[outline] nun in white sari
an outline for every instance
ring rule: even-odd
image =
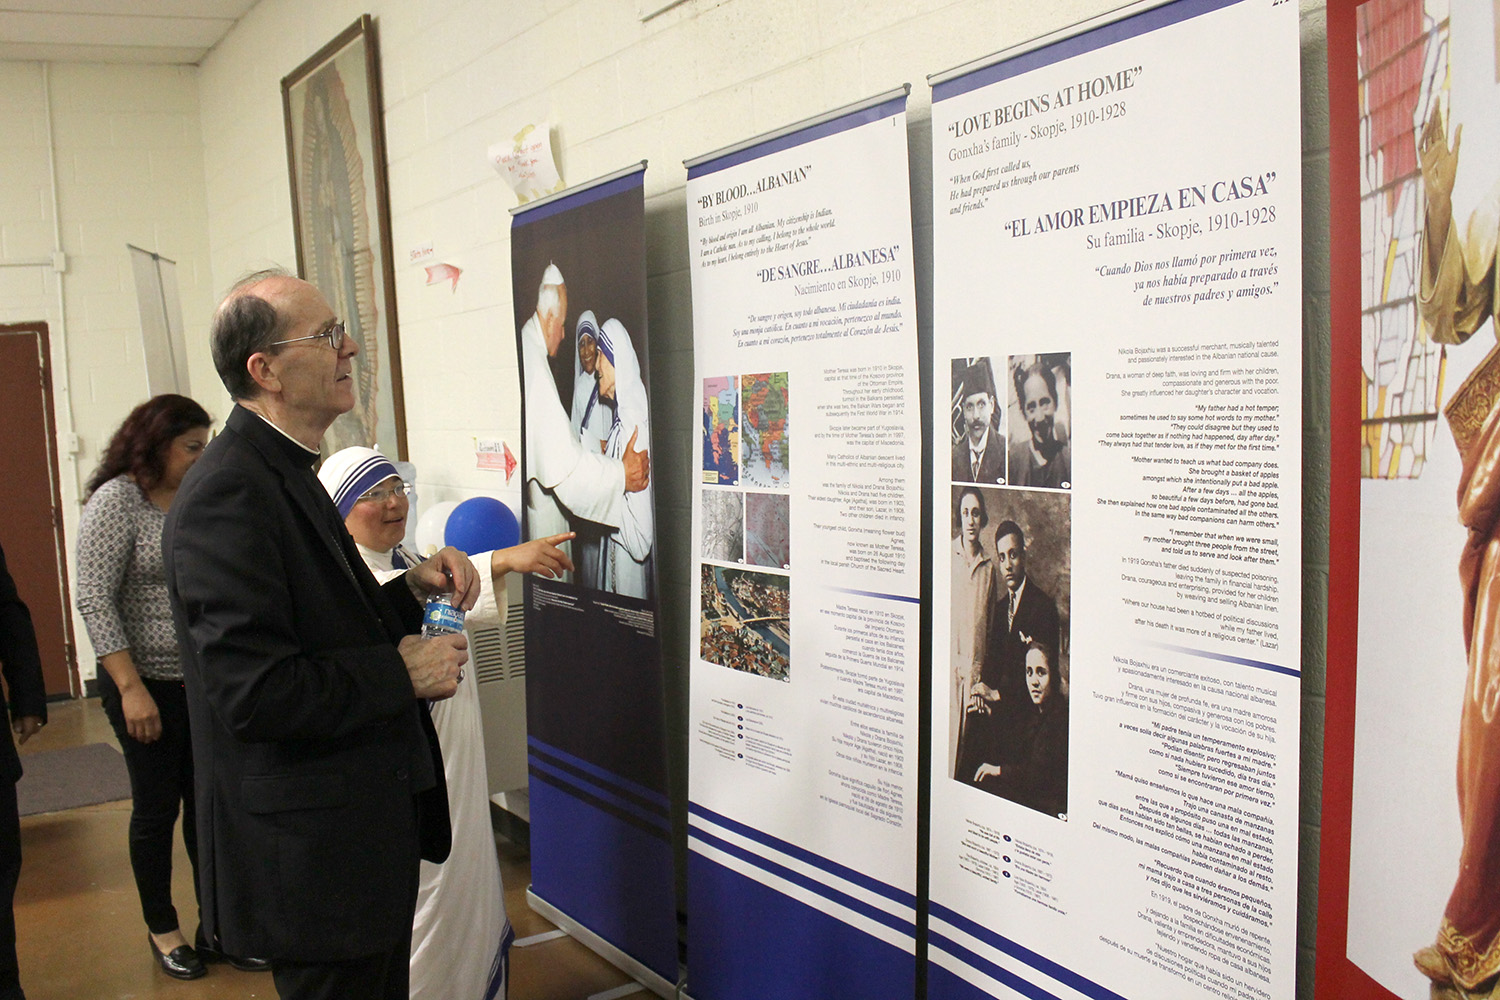
[[[410,1000],[504,1000],[507,987],[509,949],[514,936],[505,911],[496,846],[490,821],[488,781],[477,681],[470,666],[454,697],[431,704],[431,715],[442,749],[452,831],[452,851],[443,865],[422,861],[410,956]],[[317,473],[374,577],[383,583],[423,560],[400,545],[409,512],[407,489],[393,464],[377,450],[352,446],[330,456]],[[466,628],[503,625],[505,615],[503,577],[512,570],[556,577],[573,566],[557,546],[572,537],[565,533],[492,552],[470,554],[472,562],[491,571],[479,573],[480,596],[465,620]]]
[[[571,427],[587,451],[602,454],[612,420],[611,408],[599,400],[596,375],[597,357],[598,325],[594,312],[585,310],[581,315],[576,325],[574,358],[575,380],[571,411]]]
[[[574,358],[575,380],[571,410],[571,427],[586,453],[603,454],[613,417],[612,407],[600,398],[597,384],[598,324],[593,311],[583,311],[576,325]],[[596,587],[600,576],[600,552],[602,539],[609,529],[586,520],[580,519],[573,524],[577,535],[574,545],[574,555],[577,566],[576,581],[585,586]]]
[[[619,320],[610,318],[597,330],[598,356],[596,366],[599,396],[614,402],[614,417],[605,444],[605,455],[614,459],[621,456],[632,434],[638,434],[635,448],[648,451],[650,446],[650,422],[649,405],[638,358],[628,333]],[[625,495],[625,510],[620,527],[606,535],[601,550],[599,589],[635,598],[647,598],[650,592],[654,533],[654,486],[648,486],[645,490]]]

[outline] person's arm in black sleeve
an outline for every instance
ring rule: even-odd
[[[424,605],[416,600],[402,574],[384,583],[381,587],[403,624],[406,634],[414,634],[420,631],[424,612]]]
[[[20,598],[6,563],[3,548],[0,548],[0,668],[3,672],[9,695],[8,711],[11,724],[23,742],[46,722],[47,714],[42,666],[34,628],[28,608]],[[20,721],[27,718],[36,719],[35,724],[25,725]]]

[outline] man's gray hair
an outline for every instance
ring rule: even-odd
[[[561,312],[562,306],[560,289],[562,286],[558,284],[544,284],[540,286],[536,311],[538,317],[545,319]]]
[[[287,329],[287,322],[266,299],[244,290],[270,278],[293,277],[283,268],[271,268],[252,272],[234,283],[216,311],[211,323],[211,350],[216,369],[231,398],[237,400],[253,398],[260,390],[246,368],[248,360],[253,354],[266,351]]]

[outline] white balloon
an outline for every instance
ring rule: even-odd
[[[452,512],[458,505],[458,501],[444,501],[433,505],[418,517],[416,531],[416,542],[419,556],[429,557],[443,547],[446,524]]]

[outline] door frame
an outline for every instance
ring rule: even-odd
[[[37,336],[46,434],[46,451],[50,481],[54,548],[59,572],[58,583],[62,609],[63,639],[70,696],[76,698],[82,694],[77,649],[74,633],[63,510],[62,484],[58,454],[49,330],[45,320],[28,323],[0,324],[0,336],[16,334],[33,334]]]

